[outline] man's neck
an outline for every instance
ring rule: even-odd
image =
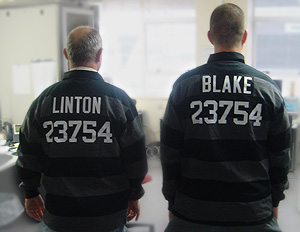
[[[81,69],[92,69],[98,72],[100,67],[99,68],[96,64],[80,65],[74,65],[70,63],[70,67],[69,68],[70,70]]]
[[[87,71],[98,72],[98,71],[90,67],[82,66],[76,66],[78,67],[74,67],[69,70],[69,71],[82,70]]]
[[[214,47],[214,51],[215,53],[226,52],[231,52],[242,53],[242,51],[243,47],[237,47],[229,48],[225,48],[220,46],[216,46]]]

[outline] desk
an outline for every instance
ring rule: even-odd
[[[12,154],[14,153],[13,151],[9,151],[10,147],[8,146],[0,146],[0,172],[4,171],[15,165],[17,158],[18,158],[17,155]]]
[[[6,146],[0,146],[0,193],[12,193],[16,194],[22,203],[24,202],[24,196],[22,192],[19,187],[19,183],[20,183],[16,170],[15,165],[18,158],[16,154],[16,149],[12,150],[9,149],[12,147]]]
[[[5,146],[0,146],[0,205],[0,228],[9,224],[16,220],[24,211],[23,206],[21,202],[23,197],[20,195],[20,191],[18,187],[18,179],[16,175],[16,171],[15,166],[17,158],[18,158],[14,150],[10,150],[11,147]]]

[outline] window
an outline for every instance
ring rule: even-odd
[[[300,48],[299,44],[300,38],[300,20],[299,23],[293,22],[256,22],[256,68],[263,70],[300,70]]]
[[[253,63],[256,68],[267,73],[273,79],[282,81],[282,95],[286,98],[300,97],[300,47],[299,43],[300,39],[300,0],[254,0],[254,14],[253,27],[254,31],[253,46]]]
[[[261,70],[272,71],[280,70],[289,71],[300,71],[300,48],[299,44],[300,38],[300,1],[296,0],[289,0],[285,1],[275,0],[255,0],[254,5],[254,26],[255,36],[254,40],[255,46],[254,63],[257,68]]]
[[[299,0],[268,0],[255,0],[255,3],[256,7],[278,7],[295,6],[299,6]]]
[[[181,1],[177,0],[151,0],[147,1],[137,0],[103,0],[100,4],[100,33],[103,39],[103,62],[100,72],[106,79],[112,80],[113,84],[123,89],[132,97],[142,97],[146,96],[155,97],[167,97],[171,91],[172,85],[179,76],[184,72],[195,67],[196,63],[196,34],[195,17],[194,0]]]

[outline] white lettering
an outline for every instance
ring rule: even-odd
[[[213,92],[215,92],[216,93],[221,91],[219,88],[218,90],[216,86],[217,82],[217,78],[216,75],[213,75]]]
[[[90,114],[91,108],[91,98],[89,97],[84,97],[83,100],[83,109],[82,109],[84,113],[88,114],[89,112]]]
[[[53,109],[52,113],[54,114],[59,113],[59,110],[56,109],[56,97],[54,97],[53,100]]]
[[[251,83],[248,82],[252,81],[252,77],[244,77],[244,93],[247,94],[251,94],[251,91],[247,89],[249,88],[247,87],[251,87]]]
[[[238,94],[239,93],[243,92],[241,91],[240,82],[242,78],[242,76],[237,76],[239,77],[235,76],[234,75],[233,88],[233,93],[237,93],[238,90]]]
[[[229,78],[228,74],[227,76],[226,74],[223,86],[222,93],[225,93],[226,90],[228,93],[231,93],[231,86]]]
[[[237,76],[233,76],[232,79],[229,75],[225,75],[225,77],[220,78],[219,79],[217,75],[208,76],[210,75],[204,75],[202,78],[202,92],[205,93],[210,92],[217,93],[221,93],[219,92],[225,93],[252,94],[251,87],[253,78],[251,77]]]
[[[205,100],[202,105],[202,101],[197,100],[190,103],[190,108],[193,112],[191,116],[192,122],[194,125],[199,124],[199,125],[206,124],[227,124],[229,120],[236,125],[243,126],[249,123],[255,127],[258,127],[262,125],[263,116],[262,103],[258,103],[254,106],[249,104],[251,103],[247,101],[230,101],[222,100],[218,101],[214,100]]]
[[[76,106],[76,113],[80,113],[80,100],[83,98],[79,96],[76,96],[75,99],[77,103]]]
[[[97,111],[97,114],[100,114],[101,110],[101,97],[95,98],[97,97],[93,97],[93,104],[92,113],[96,113]]]
[[[202,92],[210,92],[211,90],[211,77],[207,75],[206,75],[202,77]]]
[[[63,111],[64,109],[64,97],[61,97],[61,103],[60,101],[61,106],[60,107],[60,111],[61,113],[65,111]]]
[[[66,95],[65,100],[65,113],[73,113],[73,97],[67,97]]]
[[[72,143],[76,143],[80,139],[85,143],[93,143],[99,138],[103,138],[103,143],[109,143],[109,144],[113,143],[113,135],[111,132],[111,125],[110,121],[106,121],[101,127],[97,127],[97,121],[65,121],[59,120],[61,121],[45,121],[43,124],[43,128],[48,131],[45,131],[45,138],[47,143],[54,143],[52,142],[61,143],[69,142]],[[83,137],[79,135],[80,132],[83,133]]]
[[[101,97],[95,97],[83,96],[85,97],[79,96],[62,96],[61,98],[60,96],[60,101],[57,101],[57,97],[53,97],[52,108],[52,113],[55,114],[66,114],[71,113],[69,114],[76,113],[80,113],[89,114],[91,113],[96,114],[100,114],[101,112]]]

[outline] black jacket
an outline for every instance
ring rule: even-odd
[[[288,116],[285,108],[284,101],[274,82],[266,75],[245,64],[243,56],[239,53],[227,52],[222,52],[210,56],[207,64],[196,68],[184,74],[175,82],[162,123],[161,138],[161,155],[163,171],[163,191],[173,214],[185,220],[193,222],[217,225],[252,225],[262,223],[272,218],[272,206],[276,207],[284,197],[283,192],[287,185],[287,176],[289,165],[290,128]]]
[[[51,229],[59,231],[111,231],[126,223],[126,214],[129,200],[136,200],[142,197],[144,191],[141,184],[147,171],[143,129],[134,104],[124,91],[103,81],[102,77],[96,72],[76,70],[65,73],[64,79],[48,88],[34,101],[29,110],[22,126],[20,136],[19,157],[17,163],[19,175],[22,181],[21,186],[28,198],[38,195],[38,187],[43,173],[42,183],[46,191],[44,221]]]

